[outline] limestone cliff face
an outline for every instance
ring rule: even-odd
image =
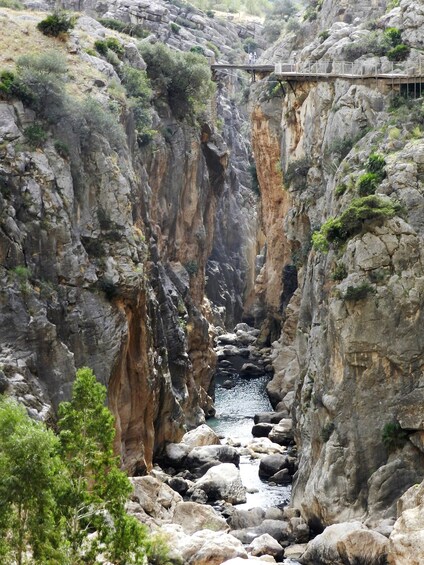
[[[10,393],[26,404],[33,417],[51,419],[60,400],[68,399],[76,368],[87,364],[108,388],[108,400],[117,420],[116,448],[130,473],[144,472],[167,441],[178,441],[185,429],[201,423],[212,406],[208,392],[214,361],[204,296],[206,263],[214,244],[214,230],[228,166],[228,149],[211,121],[195,127],[176,120],[165,105],[156,119],[157,131],[154,143],[141,149],[136,142],[132,114],[123,104],[118,115],[127,136],[117,144],[108,131],[76,131],[70,117],[51,127],[36,149],[28,144],[26,129],[37,121],[34,113],[15,100],[0,102],[0,272],[1,282],[0,301],[0,391]],[[42,15],[25,13],[25,18],[6,10],[0,14],[10,34],[24,24],[28,46],[37,41],[42,49],[54,48],[62,51],[76,79],[71,95],[89,94],[106,106],[110,102],[108,84],[119,79],[111,65],[85,52],[96,39],[110,33],[92,19],[82,15],[67,45],[42,36],[34,29]],[[143,68],[144,62],[128,40],[122,39],[127,63]],[[58,133],[69,149],[65,154],[56,140]]]
[[[282,288],[281,266],[295,265],[297,269],[299,285],[286,310],[282,337],[274,347],[276,375],[270,387],[275,403],[284,397],[288,403],[293,402],[297,442],[300,454],[299,469],[293,492],[293,503],[315,527],[354,518],[368,518],[370,524],[395,516],[396,499],[411,485],[423,479],[422,426],[422,358],[424,345],[421,334],[423,300],[422,285],[423,272],[421,207],[423,198],[421,132],[411,141],[410,133],[421,119],[411,109],[388,114],[391,96],[384,88],[338,80],[326,83],[301,83],[287,89],[281,108],[280,143],[277,135],[268,154],[278,154],[274,162],[281,162],[287,203],[284,215],[268,223],[265,215],[265,231],[281,225],[279,270],[273,272]],[[310,235],[330,217],[338,217],[360,196],[359,181],[372,151],[384,156],[386,178],[376,185],[376,193],[402,203],[402,211],[392,219],[364,222],[359,231],[338,248],[331,246],[328,253],[310,249]],[[358,29],[351,24],[326,22],[331,36],[323,42],[316,40],[299,54],[300,59],[342,58],[345,41]],[[418,36],[417,29],[423,22],[412,2],[403,1],[400,7],[384,17],[384,26],[397,25],[414,44]],[[271,128],[262,124],[265,112],[261,104],[252,112],[255,154],[268,146],[261,131]],[[260,174],[262,194],[275,193],[274,183],[267,178],[265,166]],[[413,50],[404,68],[412,65],[418,54]],[[363,294],[354,293],[359,288],[368,289]],[[387,61],[383,58],[379,63],[383,68]]]

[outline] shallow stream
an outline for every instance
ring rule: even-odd
[[[216,417],[208,420],[208,425],[214,429],[218,435],[230,438],[234,442],[239,442],[243,445],[252,440],[251,430],[254,423],[252,418],[256,413],[273,411],[265,390],[269,377],[263,377],[246,379],[238,378],[235,387],[231,389],[226,389],[221,386],[224,379],[217,378],[215,398]],[[260,480],[258,475],[259,459],[252,460],[246,456],[242,456],[240,462],[240,469],[242,481],[248,491],[246,503],[236,507],[246,509],[257,507],[266,508],[285,504],[289,501],[291,486],[273,486]]]

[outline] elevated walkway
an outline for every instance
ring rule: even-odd
[[[399,63],[380,64],[373,66],[367,65],[362,62],[357,62],[322,60],[317,62],[280,62],[273,65],[249,64],[212,64],[211,68],[214,72],[222,70],[240,70],[245,71],[253,75],[253,80],[274,74],[277,81],[295,82],[318,81],[333,81],[340,79],[355,82],[368,81],[372,80],[384,83],[390,86],[401,85],[423,84],[424,91],[424,58],[420,59],[415,68],[404,69]]]

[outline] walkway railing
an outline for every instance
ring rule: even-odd
[[[420,58],[417,62],[415,68],[400,68],[399,64],[394,63],[380,62],[376,64],[370,64],[365,61],[356,62],[342,61],[322,60],[315,62],[298,62],[276,63],[274,71],[276,75],[313,76],[332,76],[336,75],[350,77],[377,77],[387,78],[396,77],[400,78],[413,77],[424,77],[424,58]]]

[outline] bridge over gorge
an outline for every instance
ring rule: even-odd
[[[241,70],[250,73],[254,82],[257,78],[261,79],[273,74],[276,81],[289,83],[315,81],[334,81],[339,79],[366,84],[374,80],[378,87],[385,87],[396,90],[404,89],[417,97],[421,97],[421,93],[424,92],[424,57],[416,61],[415,66],[403,69],[399,63],[381,63],[374,65],[370,65],[365,62],[357,62],[322,60],[315,62],[292,62],[271,64],[211,64],[211,69],[215,73],[221,70]]]

